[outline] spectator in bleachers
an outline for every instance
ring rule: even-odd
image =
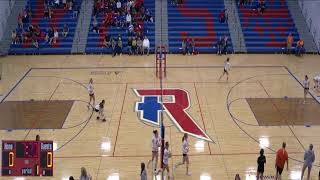
[[[146,9],[145,12],[144,16],[144,20],[148,22],[153,22],[153,18],[149,9]]]
[[[227,47],[228,49],[228,38],[225,34],[223,41],[223,52],[221,53],[225,53],[227,56],[228,51]]]
[[[39,49],[39,44],[36,38],[32,38],[32,44],[35,48]]]
[[[79,13],[79,7],[77,6],[75,6],[73,10],[73,19],[77,18]]]
[[[297,43],[296,48],[296,54],[297,56],[301,56],[301,55],[304,50],[304,42],[301,38]]]
[[[142,55],[143,53],[143,43],[140,37],[138,37],[137,40],[137,55]]]
[[[69,32],[69,27],[66,25],[68,24],[64,24],[63,30],[62,34],[64,38],[66,38]]]
[[[96,33],[99,33],[98,24],[97,20],[94,16],[93,25],[92,31]]]
[[[285,44],[287,44],[286,48],[287,54],[291,54],[293,39],[293,37],[291,33],[290,32],[287,38],[287,43]]]
[[[49,6],[48,11],[48,15],[49,19],[51,19],[53,15],[53,12],[51,8]]]
[[[59,33],[57,29],[56,30],[55,28],[54,33],[53,43],[56,44],[59,37]]]
[[[186,55],[187,49],[187,43],[185,38],[184,40],[183,38],[181,47],[183,55]]]
[[[104,47],[109,48],[111,47],[111,36],[110,35],[106,35],[104,39]]]
[[[120,0],[118,0],[116,4],[117,11],[120,12],[121,12],[122,5]]]
[[[265,0],[260,0],[260,14],[263,14],[266,8],[266,5]]]
[[[60,6],[60,0],[55,0],[54,2],[55,8],[59,8]]]
[[[192,42],[191,38],[187,38],[187,51],[188,55],[192,55]]]
[[[127,26],[131,25],[132,19],[130,12],[128,12],[126,16],[126,26]],[[132,29],[133,29],[133,28],[132,27]]]
[[[225,23],[226,21],[226,17],[225,10],[221,10],[223,11],[220,11],[219,18],[219,22],[221,23]]]
[[[22,29],[23,28],[23,24],[22,17],[21,13],[19,13],[18,20],[18,24],[20,29]]]
[[[135,56],[137,53],[137,42],[136,37],[133,37],[132,42],[132,51]]]
[[[48,34],[49,38],[49,44],[51,45],[53,43],[54,35],[54,30],[52,26],[49,30]]]
[[[144,55],[146,50],[147,51],[147,55],[149,55],[150,47],[150,42],[148,38],[146,37],[148,36],[145,36],[143,42],[143,53]]]
[[[222,54],[222,49],[223,41],[221,36],[220,36],[217,42],[217,54],[220,55]]]
[[[134,28],[133,24],[130,24],[128,27],[128,35],[130,36],[134,35]]]
[[[47,6],[46,6],[44,10],[44,17],[45,19],[49,19],[49,10]]]
[[[130,35],[128,38],[127,48],[128,46],[128,54],[131,55],[132,55],[132,38]]]
[[[11,44],[17,44],[17,33],[14,29],[11,34],[12,42]]]
[[[113,58],[116,54],[116,49],[117,43],[115,39],[113,38],[111,38],[111,42],[112,54]]]
[[[67,5],[67,1],[66,0],[62,0],[62,4],[65,9],[68,9]]]
[[[117,54],[121,55],[122,54],[123,46],[122,39],[119,33],[117,44]]]
[[[192,54],[194,55],[197,54],[195,47],[196,47],[196,46],[194,38],[192,38],[191,43]]]

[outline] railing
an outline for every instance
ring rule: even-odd
[[[301,8],[302,13],[306,20],[307,25],[311,34],[312,34],[314,41],[317,47],[318,52],[320,52],[320,25],[318,28],[313,21],[313,18],[315,18],[311,16],[310,11],[306,6],[305,8],[304,0],[299,0],[299,4]]]

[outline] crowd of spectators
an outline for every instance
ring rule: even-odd
[[[225,35],[222,39],[221,35],[217,41],[216,46],[218,56],[219,55],[226,54],[227,56],[228,52],[228,36]]]
[[[182,45],[181,47],[183,56],[184,55],[193,55],[197,54],[197,52],[195,48],[196,47],[195,40],[194,38],[188,38],[188,37],[182,40]]]
[[[128,51],[130,55],[142,55],[146,51],[147,54],[149,54],[150,47],[150,43],[144,32],[144,22],[149,22],[153,23],[154,19],[150,10],[144,7],[143,0],[95,0],[95,3],[93,13],[94,18],[93,19],[92,32],[99,33],[103,32],[102,29],[106,29],[108,27],[113,27],[125,29],[127,33],[128,39],[127,45]],[[122,54],[123,48],[124,48],[123,41],[120,34],[118,37],[113,37],[107,32],[105,35],[104,42],[102,47],[111,48],[114,56],[118,54]],[[99,25],[97,18],[100,14],[103,18],[102,24]]]
[[[31,43],[34,48],[39,48],[39,41],[43,41],[47,44],[52,45],[58,42],[59,36],[59,32],[62,36],[62,38],[66,38],[69,32],[69,28],[66,23],[62,29],[57,28],[54,24],[49,28],[45,30],[41,30],[41,28],[37,25],[32,23],[33,15],[30,4],[28,7],[24,8],[18,17],[18,30],[13,30],[11,35],[12,39],[12,44],[22,44]],[[74,0],[45,0],[43,6],[44,4],[44,11],[43,18],[49,21],[54,17],[54,9],[66,9],[73,12],[73,18],[77,17],[79,12],[78,8],[74,4]]]
[[[266,7],[266,1],[264,0],[239,0],[238,4],[240,5],[238,6],[244,7],[248,7],[252,9],[252,12],[258,15],[262,15],[265,11]]]
[[[293,37],[291,33],[290,32],[286,40],[286,53],[288,54],[292,54],[290,53],[295,52],[296,56],[301,56],[305,51],[304,45],[304,41],[300,38],[296,43],[296,45],[297,46],[293,47]]]

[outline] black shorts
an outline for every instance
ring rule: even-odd
[[[183,154],[183,157],[187,157],[187,154]]]
[[[94,95],[94,93],[88,95],[91,97],[95,96]]]
[[[224,68],[224,73],[228,73],[229,72],[225,69]]]
[[[100,110],[95,108],[95,112],[100,112],[98,111]]]
[[[258,172],[263,174],[264,172],[264,168],[263,167],[259,167],[259,165],[257,170]]]
[[[304,88],[304,90],[308,91],[310,89],[308,88]]]
[[[284,169],[277,166],[277,171],[279,174],[280,176],[282,174],[283,170]]]

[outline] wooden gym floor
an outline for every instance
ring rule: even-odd
[[[169,55],[168,60],[167,78],[163,80],[163,88],[181,88],[189,93],[190,107],[187,111],[196,122],[215,142],[211,143],[190,137],[190,156],[192,177],[185,176],[185,167],[180,167],[173,173],[176,180],[233,180],[236,173],[239,173],[244,180],[255,180],[256,160],[261,147],[265,148],[267,160],[265,171],[266,179],[273,179],[274,173],[275,150],[279,149],[283,141],[287,142],[287,148],[290,158],[289,171],[284,171],[282,179],[298,180],[301,172],[304,149],[313,142],[316,155],[316,161],[312,173],[312,179],[316,179],[319,169],[320,141],[319,128],[319,105],[310,96],[306,104],[302,106],[303,89],[299,83],[307,73],[311,79],[319,72],[320,62],[318,56],[307,55],[302,58],[283,55],[230,55],[232,67],[230,78],[228,82],[224,78],[219,81],[225,56],[206,55],[191,56]],[[25,129],[11,123],[7,125],[2,121],[15,119],[8,116],[0,116],[1,129],[12,129],[8,126],[16,127],[11,131],[0,130],[1,139],[10,140],[32,140],[38,133],[43,140],[52,140],[57,144],[54,156],[54,178],[33,178],[25,177],[24,179],[58,179],[64,180],[71,175],[78,178],[82,166],[86,168],[95,180],[128,180],[139,179],[140,163],[150,160],[151,139],[153,127],[139,120],[137,112],[134,111],[135,103],[141,101],[132,89],[160,88],[159,79],[155,78],[154,56],[131,57],[123,56],[112,58],[107,55],[73,55],[71,56],[10,56],[0,59],[3,74],[0,83],[0,93],[3,99],[3,104],[15,102],[43,102],[50,103],[64,101],[71,103],[70,113],[67,105],[60,110],[52,105],[52,110],[22,111],[26,113],[43,113],[51,118],[58,119],[56,123],[48,123],[45,129],[32,129],[42,127],[40,122],[20,121],[26,123]],[[171,167],[181,160],[181,138],[182,134],[166,115],[164,119],[166,127],[166,140],[171,144],[170,149],[174,156],[170,160]],[[95,113],[87,109],[88,96],[85,87],[90,78],[93,78],[97,102],[106,99],[106,108],[107,122],[97,121]],[[151,169],[148,169],[148,178],[151,179]],[[4,180],[16,178],[0,177]],[[62,129],[58,126],[62,122]]]

